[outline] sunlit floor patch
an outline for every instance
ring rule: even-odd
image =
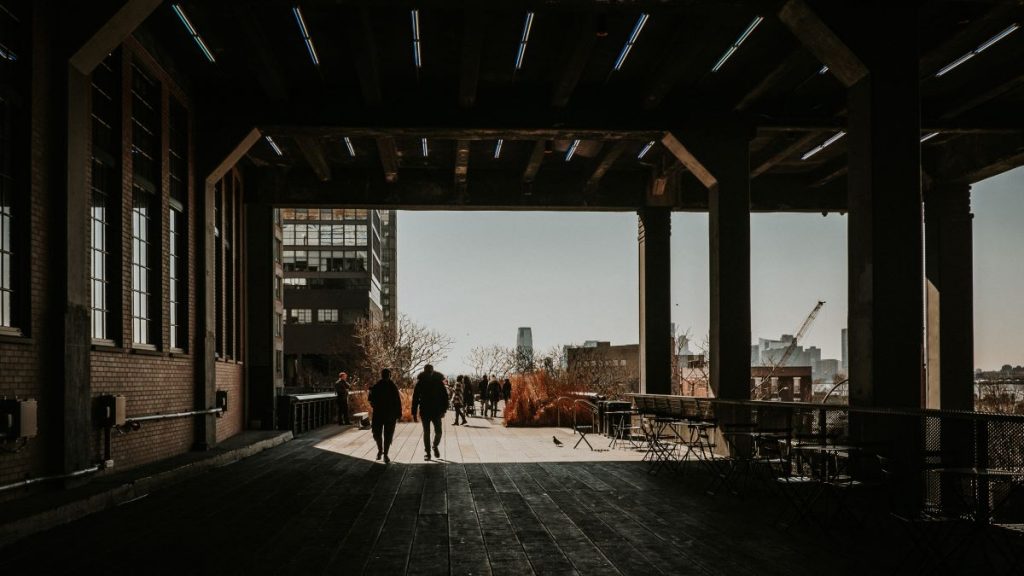
[[[469,417],[467,425],[453,426],[451,413],[445,416],[439,458],[433,458],[434,462],[470,463],[560,462],[575,461],[640,461],[644,452],[623,447],[609,448],[609,438],[596,434],[588,434],[586,439],[594,449],[592,451],[584,440],[574,449],[580,436],[568,428],[505,428],[499,418]],[[346,428],[316,444],[317,448],[357,458],[374,460],[378,451],[370,430]],[[408,463],[424,463],[423,452],[422,427],[420,423],[398,423],[389,456],[393,462]],[[558,438],[562,445],[557,446],[552,438]]]

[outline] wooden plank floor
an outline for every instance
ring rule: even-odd
[[[502,428],[499,419],[472,418],[469,426],[454,427],[446,418],[440,459],[424,463],[420,424],[399,424],[389,466],[373,461],[377,451],[369,432],[334,426],[311,433],[238,463],[215,470],[130,503],[18,542],[0,555],[0,574],[72,573],[77,574],[400,574],[765,575],[888,573],[878,555],[858,552],[846,540],[811,530],[782,531],[773,523],[774,509],[766,503],[704,494],[699,476],[650,475],[639,451],[607,448],[607,440],[594,435],[593,444],[603,450],[574,449],[570,430]],[[566,446],[557,448],[550,437],[558,436]]]

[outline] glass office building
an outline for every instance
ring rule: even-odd
[[[344,208],[280,208],[279,212],[283,241],[282,261],[284,276],[284,324],[285,384],[289,386],[318,385],[332,380],[339,370],[353,371],[358,363],[358,354],[353,337],[353,325],[363,317],[374,322],[391,323],[396,314],[396,213],[391,211]]]

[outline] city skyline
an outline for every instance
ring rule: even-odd
[[[553,346],[580,344],[587,340],[607,340],[615,344],[638,343],[637,225],[634,213],[534,212],[476,212],[404,211],[400,216],[399,251],[401,313],[451,336],[456,341],[447,359],[437,364],[440,369],[458,373],[471,371],[464,361],[472,347],[495,345],[513,346],[519,326],[532,326],[535,352],[543,354]],[[827,301],[802,344],[821,347],[823,358],[841,358],[841,332],[847,317],[846,216],[837,214],[771,214],[751,214],[751,345],[760,337],[774,338],[795,332],[818,299]],[[1011,301],[1014,286],[1024,285],[1024,277],[1015,248],[1024,245],[1024,233],[1015,222],[1024,211],[1024,169],[1016,169],[973,186],[975,277],[975,366],[989,370],[1005,364],[1024,365],[1024,312],[1002,304]],[[672,216],[672,321],[699,346],[708,332],[708,243],[707,214],[677,212]]]

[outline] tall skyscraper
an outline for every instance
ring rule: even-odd
[[[517,335],[516,351],[517,361],[517,369],[521,371],[533,370],[533,354],[532,331],[530,327],[519,327]]]
[[[283,236],[284,303],[285,313],[284,345],[286,385],[304,385],[308,380],[329,381],[340,370],[352,371],[358,367],[359,355],[353,336],[354,324],[361,319],[390,324],[396,317],[396,215],[394,211],[316,208],[283,208],[279,210]]]

